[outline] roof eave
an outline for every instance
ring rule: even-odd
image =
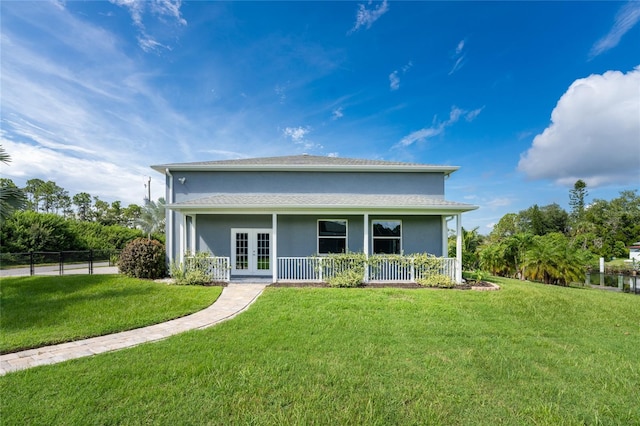
[[[166,174],[167,170],[171,172],[204,171],[274,171],[295,172],[299,171],[324,172],[426,172],[437,172],[449,175],[459,169],[459,166],[423,165],[416,165],[412,164],[402,165],[309,165],[302,164],[288,165],[267,164],[259,165],[249,165],[221,164],[217,165],[207,164],[174,164],[154,165],[150,167],[159,173]]]
[[[239,205],[233,205],[215,206],[203,204],[183,205],[171,204],[166,206],[166,209],[185,212],[216,213],[244,212],[249,213],[308,213],[332,211],[338,211],[356,213],[372,212],[389,213],[422,214],[426,213],[439,214],[451,214],[462,213],[475,210],[480,206],[470,205],[448,206],[390,206],[386,205],[380,206],[364,206],[306,205],[259,205],[253,206]]]

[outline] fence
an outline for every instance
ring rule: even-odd
[[[636,294],[640,294],[640,277],[638,276],[636,271],[627,271],[629,272],[611,273],[587,272],[585,284],[590,285],[598,285],[607,288],[616,288],[622,291],[628,292]]]
[[[436,273],[448,276],[455,281],[456,259],[448,258],[434,258],[435,266],[427,270],[415,266],[415,260],[410,257],[388,257],[380,256],[367,263],[367,275],[365,282],[414,282],[418,279],[423,278],[428,274]],[[338,272],[333,264],[333,259],[320,257],[278,257],[278,281],[307,282],[321,282]]]
[[[189,257],[185,258],[185,265],[187,269],[197,269],[204,270],[213,282],[230,282],[230,257],[209,256],[211,257]]]
[[[0,253],[0,271],[2,276],[23,275],[64,275],[65,273],[84,273],[93,274],[96,267],[106,267],[115,265],[119,251],[109,250],[87,250],[81,251],[39,252],[15,253]]]

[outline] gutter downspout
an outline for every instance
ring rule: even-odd
[[[166,216],[168,223],[167,237],[166,252],[170,262],[173,260],[173,211],[166,209]],[[174,200],[173,187],[173,176],[167,167],[165,173],[169,178],[169,184],[167,198],[169,204],[173,204]]]

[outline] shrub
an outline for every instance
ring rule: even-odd
[[[187,259],[185,263],[186,264],[173,262],[170,266],[170,276],[174,279],[176,284],[181,285],[200,285],[207,284],[213,281],[213,277],[209,269],[209,263],[208,258],[214,255],[207,252],[198,252],[193,255],[186,253]]]
[[[132,241],[122,250],[118,264],[120,272],[130,277],[155,279],[164,277],[166,273],[165,250],[164,246],[159,241],[143,238],[139,238]]]
[[[414,259],[414,265],[416,272],[416,282],[420,285],[430,287],[451,288],[455,286],[454,280],[448,275],[442,273],[441,268],[441,259],[428,253],[418,253],[410,256]]]
[[[364,276],[364,272],[366,264],[366,256],[362,253],[343,253],[341,254],[330,254],[326,259],[324,270],[327,283],[332,287],[357,287],[363,284]]]
[[[427,287],[452,288],[455,286],[455,282],[449,276],[441,274],[434,274],[419,278],[416,280],[418,284]]]

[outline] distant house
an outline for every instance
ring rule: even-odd
[[[362,252],[366,255],[428,253],[441,257],[447,257],[448,230],[447,221],[456,218],[457,236],[461,236],[461,214],[478,207],[445,199],[445,181],[458,167],[372,160],[300,155],[293,156],[153,165],[153,169],[166,176],[167,221],[166,231],[167,255],[170,260],[183,261],[186,252],[208,251],[222,258],[228,258],[231,279],[250,276],[266,277],[273,281],[314,279],[311,262],[329,253]],[[452,261],[451,277],[461,282],[461,243],[456,256]]]
[[[640,242],[635,243],[629,247],[629,258],[630,260],[634,260],[640,262]]]

